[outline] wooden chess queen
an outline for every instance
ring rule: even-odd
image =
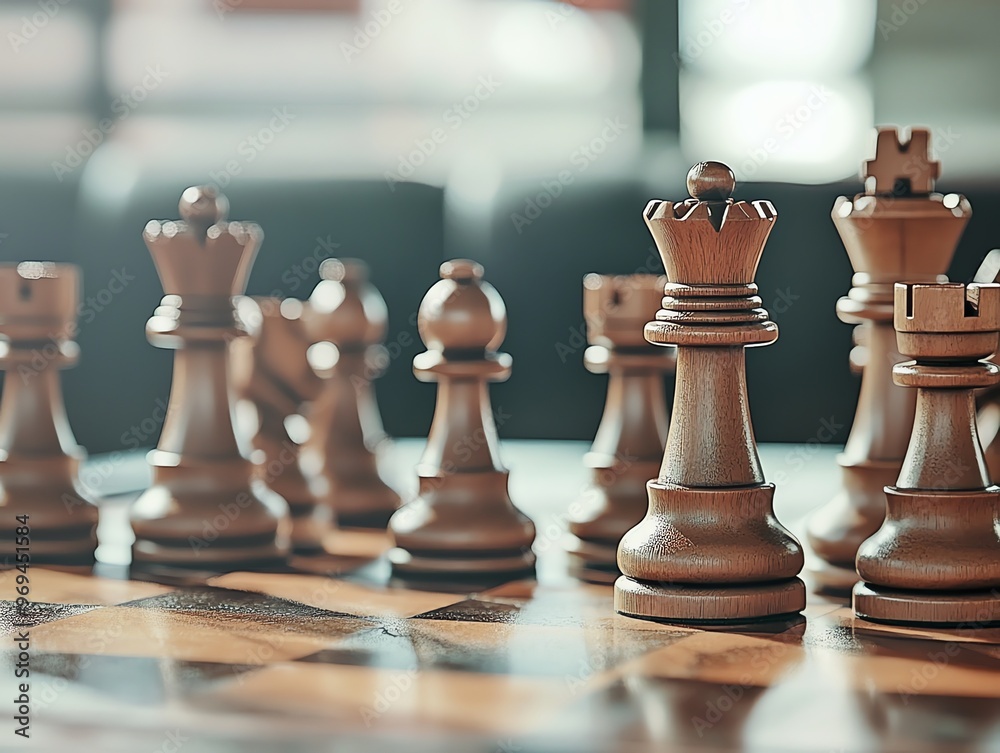
[[[129,512],[134,535],[133,570],[165,566],[216,571],[273,567],[285,561],[288,553],[289,517],[286,501],[255,478],[254,468],[234,432],[227,352],[230,339],[247,334],[235,315],[234,296],[241,296],[264,234],[254,223],[224,221],[229,202],[211,187],[185,189],[180,202],[181,221],[149,221],[143,234],[166,294],[145,328],[152,345],[175,350],[173,379],[166,418],[157,447],[147,455],[153,470],[153,485],[134,502]]]
[[[803,565],[802,547],[774,516],[772,502],[774,486],[764,481],[752,428],[746,387],[744,347],[768,345],[778,339],[777,325],[769,320],[753,281],[762,252],[777,215],[768,201],[737,202],[730,198],[736,184],[732,172],[725,164],[712,162],[696,165],[688,174],[687,186],[692,198],[678,202],[653,200],[643,214],[662,258],[668,278],[661,309],[643,331],[650,344],[677,345],[675,394],[668,437],[658,478],[648,482],[649,509],[644,519],[624,536],[618,549],[618,565],[623,574],[615,583],[615,609],[630,616],[681,622],[744,621],[793,614],[805,607],[805,585],[796,577]]]
[[[76,444],[65,413],[58,371],[75,365],[80,350],[75,342],[80,281],[79,270],[74,265],[45,262],[24,262],[0,266],[0,368],[6,372],[0,414],[0,554],[9,566],[25,564],[80,571],[89,570],[95,562],[97,510],[77,476],[85,452]]]
[[[858,616],[893,623],[985,625],[1000,621],[1000,488],[991,483],[975,426],[975,390],[1000,384],[1000,367],[986,360],[998,347],[1000,339],[1000,284],[923,284],[909,283],[895,285],[895,326],[900,353],[915,360],[898,364],[892,369],[895,383],[916,393],[916,418],[898,480],[883,491],[887,500],[885,520],[876,533],[859,547],[856,569],[863,580],[855,586],[852,599]]]

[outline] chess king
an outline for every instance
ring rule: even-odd
[[[839,197],[831,213],[855,271],[851,291],[837,302],[837,312],[842,321],[861,327],[855,332],[863,358],[861,387],[854,421],[844,450],[837,460],[841,467],[841,489],[809,519],[808,542],[822,561],[815,574],[818,582],[828,589],[849,590],[857,580],[853,565],[859,545],[879,528],[885,514],[884,486],[894,483],[900,471],[914,417],[916,392],[893,384],[892,366],[906,359],[898,352],[893,327],[893,284],[899,281],[942,282],[972,210],[966,198],[955,194],[943,195],[933,191],[940,164],[931,159],[929,131],[913,127],[907,138],[894,128],[881,128],[877,131],[875,157],[864,164],[865,192],[853,198]]]
[[[626,615],[678,622],[728,622],[770,618],[796,613],[805,607],[805,585],[796,577],[804,564],[801,546],[773,515],[773,485],[764,482],[752,428],[747,397],[744,347],[768,345],[778,339],[777,325],[769,320],[753,281],[762,252],[777,215],[768,201],[736,202],[730,197],[736,183],[732,171],[720,162],[698,163],[688,174],[687,185],[692,198],[677,202],[653,200],[643,214],[663,261],[668,279],[661,309],[643,331],[650,344],[677,345],[675,393],[669,431],[659,476],[647,483],[649,507],[644,519],[624,535],[618,550],[618,565],[623,574],[615,583],[615,610]]]
[[[235,436],[229,385],[227,349],[230,339],[247,334],[237,317],[233,298],[243,294],[263,233],[254,223],[225,222],[228,200],[209,187],[185,189],[180,202],[181,221],[149,221],[143,234],[166,294],[145,328],[152,345],[175,350],[174,372],[166,418],[158,445],[147,457],[153,469],[153,484],[132,504],[129,517],[134,533],[133,570],[163,566],[218,571],[273,567],[288,558],[290,521],[286,501],[255,478],[254,468]]]

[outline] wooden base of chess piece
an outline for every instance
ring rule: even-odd
[[[852,290],[836,304],[838,315],[844,322],[865,327],[855,332],[864,339],[864,368],[855,418],[844,450],[838,458],[841,469],[841,490],[809,519],[806,539],[823,564],[812,573],[817,584],[828,590],[847,592],[857,580],[854,562],[859,545],[879,528],[885,515],[884,486],[893,483],[899,473],[913,421],[915,400],[913,392],[892,385],[892,366],[905,359],[898,353],[892,326],[893,284],[899,280],[942,282],[960,236],[972,213],[964,197],[931,193],[940,166],[930,159],[930,133],[925,129],[912,129],[907,141],[893,128],[878,129],[875,158],[865,163],[866,192],[851,199],[839,197],[831,213],[855,271]]]
[[[232,381],[237,393],[252,407],[255,420],[252,444],[263,456],[257,466],[258,478],[287,501],[291,520],[290,542],[293,554],[309,555],[323,552],[325,540],[333,529],[333,509],[319,500],[326,490],[322,476],[307,477],[301,468],[299,444],[290,437],[286,422],[292,417],[301,418],[302,405],[318,396],[322,382],[309,365],[307,354],[310,345],[303,322],[303,313],[308,305],[294,299],[260,298],[242,298],[239,304],[240,317],[252,332],[252,337],[239,338],[231,344]]]
[[[652,201],[643,213],[664,262],[669,281],[657,318],[645,326],[644,336],[650,343],[677,345],[676,384],[670,427],[659,476],[648,483],[649,507],[645,518],[622,538],[617,559],[623,575],[615,583],[615,610],[625,615],[682,623],[742,622],[793,615],[805,607],[805,585],[796,577],[804,562],[800,544],[775,518],[772,505],[774,486],[764,482],[751,426],[745,378],[745,346],[767,345],[777,340],[777,326],[769,320],[752,281],[777,212],[769,202],[734,202],[730,197],[735,184],[731,169],[720,163],[700,163],[688,174],[688,188],[693,198],[682,202]]]
[[[242,451],[234,434],[227,353],[228,341],[246,333],[236,320],[232,297],[242,294],[263,235],[258,225],[223,221],[228,203],[211,188],[192,188],[185,191],[179,204],[183,221],[148,222],[143,235],[167,294],[147,324],[147,337],[154,346],[175,349],[173,382],[165,421],[157,448],[147,455],[153,470],[153,484],[132,504],[129,517],[135,536],[132,567],[137,573],[147,567],[189,568],[210,571],[280,568],[287,560],[289,527],[287,503],[255,477],[254,466]]]
[[[79,270],[73,265],[43,262],[0,265],[0,367],[6,374],[0,411],[0,556],[8,567],[23,565],[86,572],[94,566],[98,510],[81,484],[77,471],[85,453],[76,445],[65,413],[58,371],[76,364],[78,349],[71,337],[75,334],[79,285]]]
[[[854,611],[863,618],[893,623],[980,626],[1000,621],[1000,488],[990,483],[976,429],[974,390],[1000,384],[1000,367],[984,360],[1000,345],[1000,285],[896,284],[895,319],[900,352],[916,360],[897,365],[892,372],[896,385],[917,390],[916,417],[907,453],[896,485],[885,488],[887,507],[884,525],[858,549],[857,570],[863,581],[854,588]]]
[[[487,579],[497,575],[501,580],[532,572],[536,557],[531,549],[535,532],[533,523],[513,505],[508,493],[508,473],[499,460],[497,433],[486,383],[508,379],[511,367],[510,355],[496,352],[506,332],[506,314],[502,300],[494,288],[482,280],[483,267],[469,260],[454,260],[441,265],[441,280],[426,293],[418,313],[418,330],[429,351],[414,358],[414,372],[419,380],[438,382],[438,398],[427,444],[418,466],[419,496],[395,512],[388,527],[396,545],[389,556],[395,574],[409,579],[431,577]]]
[[[647,509],[646,482],[659,472],[668,424],[662,376],[673,369],[673,352],[651,346],[642,337],[642,326],[658,309],[666,279],[655,275],[607,276],[588,274],[584,281],[584,311],[590,345],[583,357],[589,372],[609,375],[605,409],[593,444],[584,461],[592,470],[592,486],[571,506],[568,545],[571,572],[577,577],[595,583],[613,584],[619,575],[616,550],[623,535],[642,519]]]
[[[368,270],[364,263],[355,259],[327,259],[320,267],[321,281],[312,293],[304,320],[311,338],[334,345],[336,355],[322,372],[324,385],[309,411],[310,437],[302,452],[310,466],[315,466],[326,482],[325,502],[335,510],[339,527],[384,529],[401,502],[399,494],[381,477],[378,460],[379,448],[386,440],[372,383],[382,373],[387,356],[383,345],[387,324],[386,306],[380,294],[368,280]]]

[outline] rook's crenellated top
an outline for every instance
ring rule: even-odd
[[[77,327],[76,322],[80,283],[79,269],[75,265],[45,261],[26,261],[15,264],[0,264],[0,298],[5,302],[0,316],[0,334],[12,340],[23,341],[66,341],[75,339]]]
[[[644,325],[658,308],[668,278],[651,274],[614,276],[589,273],[584,278],[583,309],[587,327],[587,335],[589,344],[612,348],[643,348],[649,346],[642,334]]]
[[[897,283],[895,287],[894,323],[900,353],[919,362],[948,361],[973,361],[987,357],[997,350],[1000,327],[1000,284],[958,283],[939,284]],[[913,371],[907,367],[904,372]]]

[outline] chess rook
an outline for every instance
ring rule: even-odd
[[[298,417],[303,424],[303,406],[319,394],[322,383],[309,364],[307,355],[310,345],[303,322],[303,314],[308,305],[298,300],[271,298],[241,298],[238,307],[240,318],[251,332],[253,337],[239,338],[232,343],[231,354],[232,380],[238,395],[253,408],[255,423],[252,444],[263,456],[257,467],[258,476],[288,503],[291,520],[291,548],[296,555],[323,552],[323,540],[332,529],[333,512],[331,507],[319,501],[325,490],[325,481],[321,476],[304,474],[300,461],[300,446],[289,434],[286,421]]]
[[[997,350],[1000,333],[1000,284],[928,284],[908,283],[895,285],[895,325],[900,353],[915,360],[897,364],[892,371],[895,383],[916,393],[916,418],[897,483],[884,489],[888,508],[881,528],[858,549],[857,570],[863,581],[854,586],[854,612],[871,620],[909,624],[963,624],[977,627],[1000,620],[1000,489],[991,483],[976,430],[974,393],[977,389],[996,386],[1000,380],[1000,367],[985,359]]]
[[[623,534],[642,520],[647,508],[646,482],[657,474],[667,434],[668,420],[662,376],[673,369],[674,351],[649,345],[642,336],[643,326],[658,309],[667,278],[654,275],[606,276],[589,273],[584,280],[584,311],[590,345],[583,356],[586,368],[594,374],[608,374],[607,398],[599,427],[585,462],[592,472],[592,486],[570,509],[571,515],[569,545],[571,567],[575,575],[588,581],[612,584],[618,576],[617,548]]]
[[[24,262],[0,266],[0,369],[6,372],[0,412],[0,555],[6,565],[25,564],[86,572],[95,563],[97,508],[81,484],[77,471],[85,453],[76,444],[65,413],[58,371],[76,364],[79,350],[73,338],[77,330],[76,322],[80,283],[77,266],[47,262]]]
[[[623,574],[615,583],[615,608],[621,614],[675,622],[736,622],[794,614],[805,606],[805,588],[797,576],[803,565],[802,547],[774,517],[772,502],[774,486],[764,481],[751,424],[745,378],[745,347],[772,344],[778,337],[777,325],[769,320],[753,281],[762,251],[777,215],[769,201],[737,202],[729,198],[735,184],[731,169],[720,163],[701,163],[687,175],[691,198],[680,202],[653,200],[643,212],[662,258],[668,279],[661,309],[645,327],[644,336],[651,344],[677,346],[676,385],[668,435],[659,476],[647,484],[649,504],[645,519],[624,535],[618,550],[618,565]]]
[[[418,310],[418,331],[428,350],[414,358],[413,371],[419,380],[438,383],[437,403],[427,443],[418,466],[419,495],[394,514],[388,525],[396,546],[389,554],[396,573],[405,578],[443,576],[458,579],[499,577],[508,578],[533,570],[535,556],[531,549],[535,532],[533,523],[514,506],[508,494],[508,473],[499,460],[499,443],[487,383],[506,380],[511,372],[511,356],[497,351],[506,333],[506,311],[499,293],[483,279],[483,268],[475,262],[460,259],[444,263],[440,269],[441,280],[430,288]]]
[[[154,482],[132,505],[129,518],[136,538],[133,547],[133,571],[140,572],[147,568],[174,567],[216,571],[275,567],[287,559],[289,524],[287,503],[255,477],[254,467],[238,443],[234,430],[227,353],[229,340],[247,334],[236,318],[233,297],[242,295],[263,234],[255,223],[225,222],[226,200],[209,187],[186,189],[180,203],[181,221],[149,221],[143,234],[166,294],[145,328],[152,345],[175,350],[173,379],[166,417],[157,448],[148,454]]]
[[[389,358],[383,343],[387,329],[388,313],[382,296],[368,280],[368,268],[362,261],[354,259],[327,259],[320,266],[321,281],[313,291],[304,318],[310,338],[328,345],[314,351],[314,359],[324,378],[321,391],[309,412],[310,436],[303,449],[303,460],[325,479],[324,502],[335,511],[341,527],[384,529],[400,503],[400,497],[381,477],[378,465],[378,448],[386,439],[372,383],[382,372]]]
[[[854,421],[844,450],[838,459],[841,469],[841,489],[808,520],[808,542],[821,560],[815,574],[819,584],[833,590],[849,590],[857,580],[853,565],[859,544],[879,529],[885,513],[884,487],[895,481],[902,463],[914,417],[915,393],[893,385],[892,366],[904,360],[897,350],[893,327],[893,285],[898,281],[943,282],[957,243],[972,213],[969,204],[962,196],[932,193],[940,167],[930,156],[930,133],[925,129],[911,129],[908,140],[894,128],[880,128],[877,133],[875,158],[864,163],[865,193],[851,198],[839,197],[831,213],[855,271],[852,290],[836,304],[840,320],[853,325],[865,343],[852,351],[852,369],[863,373]]]

